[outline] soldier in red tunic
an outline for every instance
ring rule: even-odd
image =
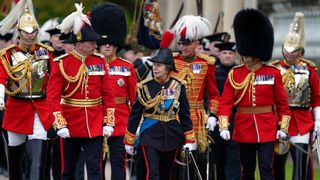
[[[196,54],[196,49],[199,45],[199,40],[210,33],[211,26],[208,20],[199,16],[187,15],[179,19],[174,28],[175,35],[178,37],[178,44],[180,44],[181,49],[181,53],[173,53],[176,68],[178,72],[173,72],[173,76],[185,80],[187,83],[187,95],[190,106],[191,119],[192,121],[196,137],[196,141],[198,149],[197,153],[205,151],[208,145],[206,127],[211,131],[213,131],[217,120],[218,99],[219,95],[216,84],[215,76],[214,74],[215,68],[214,64],[216,59],[205,54]],[[197,160],[203,178],[205,178],[206,171],[205,166],[206,162],[200,161]],[[194,168],[191,168],[191,176],[195,176],[196,174],[192,172]]]
[[[243,64],[232,69],[229,73],[220,102],[219,111],[218,110],[219,118],[220,136],[226,140],[230,140],[230,133],[228,129],[233,106],[237,105],[237,111],[234,121],[234,125],[233,140],[239,143],[240,160],[242,168],[241,179],[255,179],[254,174],[256,166],[256,156],[257,154],[260,176],[261,179],[273,179],[272,164],[274,149],[276,138],[283,138],[287,137],[290,113],[286,96],[283,86],[280,72],[276,67],[264,64],[272,57],[273,44],[274,40],[273,28],[267,16],[261,12],[253,9],[244,9],[237,13],[233,22],[234,26],[237,49],[242,58]],[[279,124],[279,130],[276,129]]]
[[[137,79],[133,65],[130,61],[117,57],[116,53],[123,47],[126,34],[126,20],[123,11],[117,6],[113,4],[102,4],[94,9],[92,13],[92,25],[95,31],[100,34],[102,38],[97,42],[100,53],[104,55],[109,68],[110,80],[113,86],[113,90],[115,98],[115,122],[114,131],[111,137],[109,137],[107,141],[109,146],[111,169],[111,180],[126,180],[126,154],[123,142],[131,107],[134,101],[137,83]],[[103,164],[105,165],[107,159],[105,159]]]
[[[315,131],[319,132],[320,109],[319,80],[317,73],[316,66],[312,61],[304,59],[304,15],[300,12],[296,12],[290,31],[287,35],[283,44],[283,50],[284,60],[278,60],[271,63],[279,68],[281,72],[285,88],[287,95],[291,113],[291,118],[289,128],[290,144],[296,144],[290,146],[290,153],[292,157],[294,166],[292,178],[296,180],[301,179],[313,179],[312,158],[300,150],[301,149],[311,153],[310,145],[313,127],[315,124]],[[284,155],[275,155],[274,168],[275,166],[275,179],[284,180],[285,178],[285,164],[288,152],[278,152]],[[294,146],[299,146],[299,149]]]
[[[71,29],[71,34],[69,38],[64,41],[74,44],[74,50],[69,53],[56,58],[51,72],[48,88],[47,102],[49,105],[55,118],[54,125],[55,129],[57,129],[57,133],[61,138],[62,174],[62,179],[74,179],[75,175],[76,163],[81,149],[83,149],[86,163],[88,179],[100,179],[102,175],[101,169],[102,153],[103,136],[111,136],[113,131],[114,121],[114,98],[110,79],[103,55],[94,53],[96,47],[96,40],[100,39],[99,34],[95,33],[87,16],[82,13],[83,8],[81,4],[76,4],[77,12],[66,17],[59,27],[62,33],[68,33]]]
[[[32,0],[25,0],[19,2],[15,7],[1,23],[0,33],[5,34],[10,29],[17,25],[15,36],[19,36],[19,44],[10,46],[2,50],[0,54],[1,61],[0,64],[0,110],[5,109],[2,127],[8,131],[8,145],[9,179],[22,179],[21,165],[22,157],[25,147],[25,141],[27,147],[28,156],[31,162],[30,171],[30,179],[42,179],[44,165],[43,156],[45,151],[44,146],[47,139],[47,130],[52,126],[52,120],[49,118],[50,114],[46,102],[46,95],[47,85],[50,69],[50,65],[52,62],[52,48],[37,42],[37,37],[39,33],[39,26],[34,16],[32,9]],[[4,103],[4,95],[5,91],[9,95],[5,105]],[[29,140],[26,142],[27,136]]]

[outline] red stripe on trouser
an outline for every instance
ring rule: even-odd
[[[61,155],[60,153],[61,157],[61,168],[60,177],[62,180],[62,175],[64,171],[64,152],[63,139],[59,137],[60,139],[60,151]]]
[[[176,157],[178,152],[178,150],[176,150],[175,153],[171,167],[173,167],[175,162]],[[171,171],[170,180],[172,180],[172,173]]]
[[[147,172],[146,175],[146,180],[149,180],[149,166],[146,154],[145,149],[145,147],[143,146],[141,146],[142,151],[144,156],[146,167]]]
[[[126,165],[127,153],[124,153],[124,166],[125,178],[127,177],[126,174]],[[129,178],[130,178],[130,177],[129,176]]]

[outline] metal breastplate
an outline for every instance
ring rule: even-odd
[[[47,49],[41,48],[32,54],[26,53],[22,51],[12,52],[11,59],[11,75],[17,79],[10,78],[9,85],[8,89],[11,94],[9,93],[11,96],[19,98],[33,98],[31,99],[43,98],[45,97],[46,85],[45,83],[47,82],[48,76],[49,53]]]
[[[281,73],[283,77],[283,80],[285,88],[287,95],[289,106],[291,107],[306,108],[310,108],[310,100],[311,92],[309,82],[310,73],[307,66],[293,65],[289,67],[291,68],[285,69],[287,68],[281,68]]]

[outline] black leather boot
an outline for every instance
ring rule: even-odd
[[[25,144],[22,144],[18,146],[8,146],[8,155],[9,173],[9,179],[12,180],[23,180],[22,171],[22,158],[25,151]]]

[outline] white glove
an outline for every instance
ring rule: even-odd
[[[197,142],[193,142],[195,143],[186,143],[183,147],[183,149],[187,149],[188,147],[189,151],[192,151],[197,150]]]
[[[279,139],[283,139],[287,138],[287,133],[284,132],[280,130],[278,130],[277,133],[276,138]]]
[[[320,133],[320,107],[318,106],[314,108],[313,109],[314,118],[315,120],[314,131],[319,137]]]
[[[214,131],[214,127],[215,128],[217,124],[217,120],[214,116],[210,116],[208,119],[208,121],[206,127],[209,131]]]
[[[315,123],[314,127],[314,131],[318,137],[319,135],[320,137],[320,120],[316,120]]]
[[[5,108],[4,95],[5,97],[5,88],[3,84],[0,84],[0,109],[2,112]]]
[[[144,65],[145,63],[147,66],[152,67],[153,66],[153,62],[152,62],[149,60],[147,60],[151,57],[145,57],[141,58]]]
[[[224,139],[225,140],[230,140],[230,131],[228,130],[222,130],[220,133],[220,137]]]
[[[70,138],[70,136],[69,129],[67,128],[62,128],[57,131],[57,135],[62,138]]]
[[[134,154],[134,146],[128,145],[125,144],[125,149],[127,153],[127,154],[132,155]]]
[[[113,134],[114,130],[115,129],[111,126],[103,126],[103,136],[109,137]]]

